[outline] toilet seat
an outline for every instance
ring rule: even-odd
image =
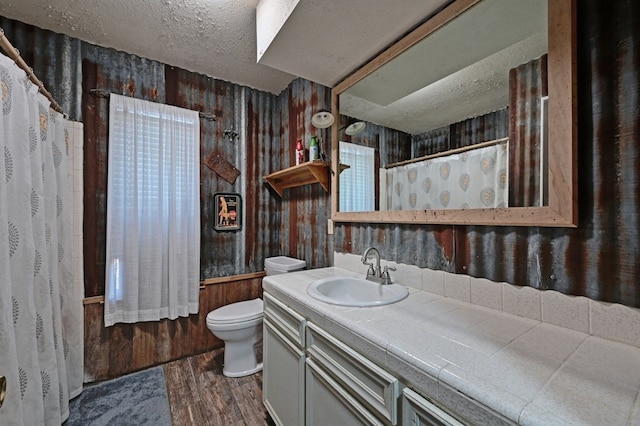
[[[225,325],[246,322],[261,318],[263,315],[263,300],[257,297],[256,299],[233,303],[216,309],[208,313],[206,319],[207,325]]]

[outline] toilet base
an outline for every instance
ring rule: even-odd
[[[223,375],[229,377],[240,377],[253,374],[262,370],[263,364],[257,362],[256,351],[256,345],[261,344],[261,336],[256,334],[255,338],[244,341],[226,341],[224,349]]]
[[[223,368],[223,375],[227,377],[241,377],[253,374],[263,370],[263,363],[259,363],[255,368],[243,371],[229,371],[225,368]]]

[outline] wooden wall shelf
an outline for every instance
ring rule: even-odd
[[[263,177],[282,198],[284,189],[315,183],[319,183],[328,193],[330,189],[329,183],[330,163],[320,160],[314,160],[284,169],[270,174]]]

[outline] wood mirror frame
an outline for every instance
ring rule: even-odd
[[[576,25],[575,0],[548,0],[548,80],[549,102],[548,136],[549,142],[548,171],[549,186],[548,205],[540,207],[518,207],[474,209],[428,210],[393,210],[362,212],[338,212],[339,196],[339,178],[335,174],[331,183],[332,205],[332,218],[335,222],[440,224],[570,227],[577,227],[577,97]],[[350,87],[402,53],[481,0],[456,0],[337,85],[332,91],[332,112],[337,119],[332,127],[332,170],[339,171],[339,95]]]

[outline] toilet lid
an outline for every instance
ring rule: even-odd
[[[252,300],[233,303],[216,309],[207,314],[206,323],[230,323],[248,321],[261,317],[263,314],[263,302],[261,298],[257,298]]]

